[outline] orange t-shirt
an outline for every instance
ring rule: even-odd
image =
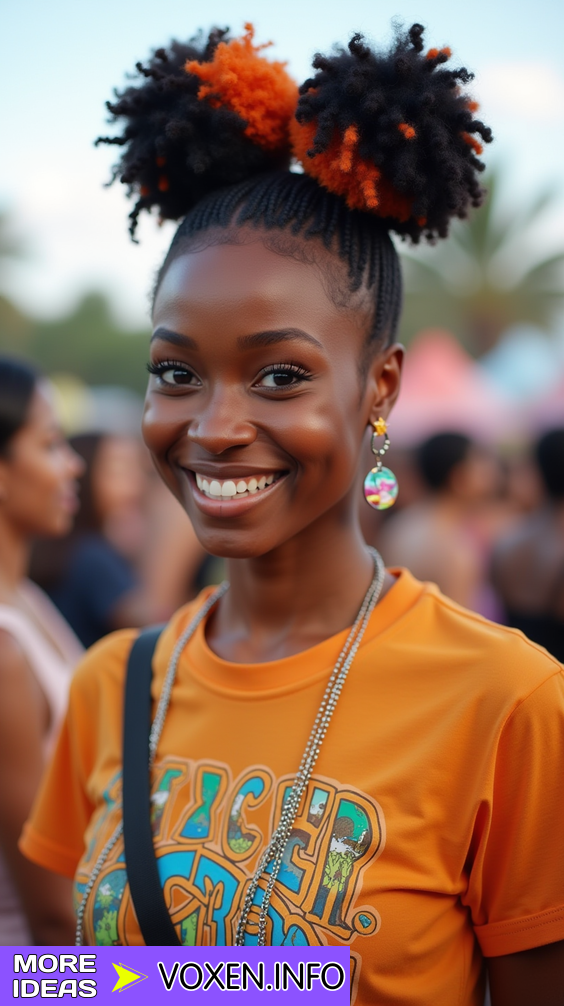
[[[352,999],[357,1005],[476,1006],[482,1001],[481,957],[501,955],[564,939],[564,802],[562,798],[564,717],[564,668],[518,632],[499,627],[459,607],[404,571],[373,614],[347,680],[289,842],[271,903],[269,941],[272,945],[348,944],[351,949]],[[231,945],[245,889],[297,768],[327,680],[346,637],[346,631],[285,660],[251,666],[228,663],[210,651],[201,625],[182,654],[154,770],[152,809],[155,846],[165,897],[183,945]],[[92,647],[73,681],[69,712],[50,771],[21,842],[24,852],[37,863],[75,877],[79,898],[101,849],[119,822],[124,669],[135,632],[124,630]],[[121,839],[112,851],[90,895],[85,915],[86,944],[142,944],[128,891]],[[154,697],[159,695],[172,647],[202,598],[178,611],[160,639],[155,658]]]

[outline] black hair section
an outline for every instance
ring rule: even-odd
[[[38,382],[41,376],[38,370],[26,362],[14,358],[2,356],[0,360],[0,456],[7,456],[12,438],[27,422],[31,401]]]
[[[398,255],[385,225],[373,215],[349,209],[341,198],[325,190],[307,175],[285,171],[279,171],[248,180],[239,185],[214,192],[197,204],[180,225],[156,280],[155,297],[163,277],[171,262],[194,244],[200,234],[211,230],[228,231],[230,227],[253,227],[264,233],[267,240],[269,232],[284,231],[305,241],[319,240],[326,249],[339,257],[347,270],[346,288],[351,294],[364,287],[370,292],[374,302],[368,342],[379,346],[392,343],[396,332],[401,309],[402,293],[401,271]],[[333,299],[342,304],[342,294],[336,287],[333,292]]]

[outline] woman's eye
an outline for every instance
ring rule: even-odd
[[[192,372],[176,368],[172,368],[161,372],[160,376],[164,383],[172,385],[189,385],[197,382],[195,376]]]
[[[148,368],[150,373],[156,376],[159,381],[169,386],[197,386],[201,383],[193,371],[181,366],[167,363],[163,364],[149,364]]]
[[[293,387],[297,387],[302,381],[309,379],[309,376],[303,368],[293,367],[276,367],[262,374],[257,383],[259,387],[273,389],[277,388],[281,389]]]

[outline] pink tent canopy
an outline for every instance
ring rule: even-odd
[[[394,444],[409,446],[435,433],[447,430],[465,433],[478,440],[490,442],[498,440],[515,428],[515,409],[496,388],[479,366],[447,331],[427,330],[419,334],[407,351],[400,397],[390,418],[390,431]]]

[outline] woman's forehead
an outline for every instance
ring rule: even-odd
[[[279,325],[324,330],[351,325],[355,332],[359,329],[359,313],[365,318],[365,298],[358,294],[344,295],[347,279],[344,265],[322,246],[314,249],[303,248],[306,242],[278,245],[256,237],[235,243],[215,242],[202,247],[188,248],[171,261],[162,279],[155,301],[153,316],[154,325],[192,326],[212,318],[245,331]]]
[[[164,312],[182,312],[185,308],[191,312],[219,312],[225,309],[242,313],[252,311],[302,310],[309,314],[312,310],[330,313],[337,310],[325,288],[320,268],[315,262],[307,263],[290,256],[274,252],[261,241],[257,240],[251,243],[237,244],[215,244],[194,251],[188,250],[172,261],[164,276],[156,298],[154,311],[155,319]]]

